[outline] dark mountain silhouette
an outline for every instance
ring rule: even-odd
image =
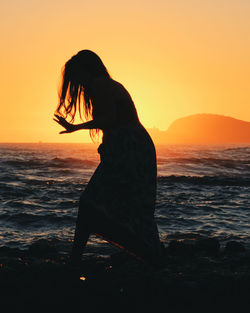
[[[250,122],[240,120],[230,117],[212,114],[195,114],[175,120],[170,126],[167,131],[161,131],[156,128],[148,129],[155,143],[165,144],[163,143],[194,144],[218,144],[241,143],[250,143]]]

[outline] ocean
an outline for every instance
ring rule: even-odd
[[[217,238],[222,246],[232,240],[236,240],[244,244],[245,248],[250,249],[250,146],[242,145],[203,145],[156,145],[158,166],[157,195],[155,217],[159,229],[160,237],[164,244],[168,244],[172,240],[192,240],[200,238]],[[78,207],[78,200],[99,162],[99,157],[96,144],[8,143],[1,143],[0,148],[0,246],[4,246],[25,249],[38,240],[42,239],[56,244],[60,249],[66,253],[71,249]],[[88,254],[96,253],[107,254],[113,249],[109,244],[97,237],[91,236],[86,250]]]

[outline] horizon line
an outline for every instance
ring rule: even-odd
[[[230,145],[250,145],[250,141],[249,143],[237,143],[233,142],[231,143],[155,143],[154,142],[155,146],[162,145],[182,145],[203,146],[208,146],[215,145],[213,146]],[[0,142],[0,146],[2,144],[84,144],[95,145],[99,145],[102,143],[86,142],[47,142],[43,141],[27,142],[14,142],[10,141],[12,142]]]

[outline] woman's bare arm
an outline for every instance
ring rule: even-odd
[[[60,125],[65,128],[65,130],[60,132],[60,134],[69,133],[75,132],[75,131],[83,129],[102,129],[108,127],[112,127],[112,121],[109,122],[106,118],[102,118],[94,119],[90,121],[84,123],[78,124],[72,124],[68,122],[62,117],[58,115],[55,114],[55,118],[53,120],[57,122]]]
[[[93,109],[93,120],[80,124],[72,124],[68,122],[62,117],[55,114],[54,120],[63,127],[66,129],[59,134],[70,133],[78,130],[85,129],[102,129],[115,127],[117,123],[117,111],[116,105],[117,99],[127,97],[124,87],[118,83],[111,80],[101,79],[95,81],[93,87],[96,91],[93,95],[92,101]]]

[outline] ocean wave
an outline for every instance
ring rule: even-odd
[[[53,167],[62,167],[81,166],[79,167],[85,166],[83,167],[95,166],[96,164],[96,162],[91,160],[83,159],[85,160],[69,157],[67,158],[55,158],[51,160],[48,164],[48,166]]]
[[[3,165],[7,165],[13,167],[22,167],[37,168],[46,167],[65,168],[74,167],[88,168],[96,165],[96,162],[91,160],[85,159],[79,159],[70,157],[66,158],[59,158],[57,157],[49,160],[39,159],[37,158],[24,160],[20,159],[8,160],[4,160],[1,162]]]
[[[49,224],[62,223],[69,223],[74,221],[74,217],[67,215],[59,215],[51,213],[52,214],[43,214],[45,215],[38,214],[34,214],[22,213],[12,214],[10,215],[5,213],[0,215],[0,220],[7,222],[14,223],[21,226],[34,226],[32,225],[39,226],[46,226],[49,222]]]
[[[250,169],[250,163],[249,159],[239,159],[235,160],[230,158],[226,159],[220,158],[197,158],[193,157],[191,158],[167,158],[169,159],[163,158],[159,158],[158,161],[159,164],[172,162],[178,164],[192,164],[197,165],[212,166],[230,168],[234,168],[243,167],[247,169]]]
[[[175,183],[195,184],[202,185],[210,185],[229,186],[246,186],[250,187],[250,178],[248,177],[236,177],[214,176],[181,176],[172,175],[168,176],[159,176],[157,180],[160,184]]]
[[[33,169],[46,169],[51,168],[66,169],[90,169],[95,168],[98,164],[97,160],[83,159],[76,158],[70,157],[63,158],[59,157],[48,159],[40,158],[18,159],[12,159],[10,160],[2,159],[0,163],[0,167],[5,171],[6,167],[16,168]],[[172,165],[176,166],[180,165],[185,167],[186,166],[200,167],[202,166],[205,168],[217,168],[229,170],[234,169],[244,171],[250,171],[250,162],[248,157],[242,156],[239,160],[239,156],[236,158],[226,158],[204,157],[167,157],[158,156],[157,161],[158,165]]]
[[[227,148],[222,151],[228,152],[226,151],[245,152],[249,152],[250,150],[250,146],[244,146],[242,147],[237,147]]]

